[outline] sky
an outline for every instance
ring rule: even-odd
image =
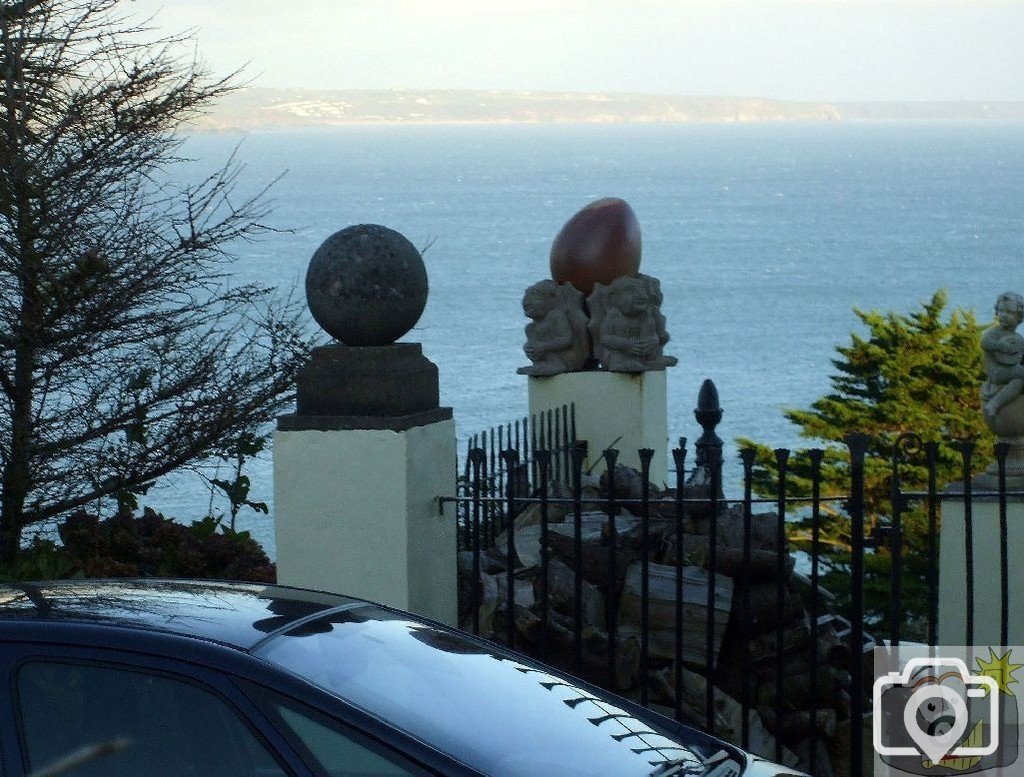
[[[126,4],[169,30],[195,29],[200,54],[216,73],[243,66],[255,86],[318,89],[467,89],[632,92],[753,97],[811,101],[908,100],[1024,100],[1024,0],[296,0],[131,0]]]

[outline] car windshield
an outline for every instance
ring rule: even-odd
[[[624,710],[613,698],[595,694],[523,658],[504,653],[499,647],[485,647],[457,633],[420,623],[399,614],[369,606],[332,613],[259,644],[253,653],[302,677],[488,775],[648,775],[670,762],[685,765],[678,774],[704,774],[706,760],[716,752],[685,741],[667,729]],[[728,774],[730,770],[721,771],[721,752],[714,773]],[[734,763],[733,775],[740,773],[740,763]]]

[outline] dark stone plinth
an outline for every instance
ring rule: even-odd
[[[411,242],[398,232],[379,225],[357,225],[342,230],[328,237],[315,253],[308,267],[305,284],[309,309],[316,320],[332,337],[350,346],[388,346],[407,333],[417,322],[427,302],[428,282],[423,258]]]
[[[305,416],[294,414],[278,417],[277,426],[278,430],[289,431],[383,430],[403,431],[416,427],[451,419],[454,415],[451,407],[439,407],[432,410],[401,416]]]
[[[421,345],[417,343],[401,343],[387,346],[371,347],[357,347],[342,345],[323,346],[314,349],[310,362],[297,375],[297,416],[317,416],[400,417],[439,409],[438,368],[423,355]]]

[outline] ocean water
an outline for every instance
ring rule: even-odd
[[[460,440],[493,424],[515,419],[526,412],[526,379],[514,371],[524,363],[521,295],[527,285],[547,277],[550,242],[568,216],[593,199],[611,195],[626,199],[636,211],[643,233],[642,271],[661,278],[671,342],[665,349],[680,361],[669,373],[669,436],[697,436],[692,413],[700,383],[710,376],[717,384],[725,414],[718,433],[727,440],[725,482],[739,482],[733,437],[746,436],[780,447],[801,444],[781,409],[805,406],[828,390],[832,351],[860,327],[852,308],[911,310],[945,287],[952,304],[970,309],[987,322],[996,296],[1007,288],[1024,292],[1024,124],[979,123],[686,125],[391,126],[193,136],[184,149],[197,160],[186,174],[198,178],[234,150],[247,165],[240,188],[254,191],[284,173],[271,190],[273,226],[290,230],[236,248],[238,278],[300,289],[308,259],[327,235],[355,223],[380,223],[399,230],[424,252],[431,289],[426,312],[406,340],[419,341],[440,370],[442,404],[453,406]],[[170,478],[143,500],[164,513],[186,521],[207,514],[210,492],[197,476]],[[248,467],[255,498],[272,503],[270,454]],[[244,511],[239,521],[273,552],[272,519]],[[213,499],[213,510],[226,510],[224,501]]]

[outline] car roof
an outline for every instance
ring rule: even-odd
[[[216,641],[247,651],[270,634],[336,609],[367,605],[365,601],[340,595],[274,585],[202,580],[129,579],[65,580],[0,585],[0,624],[15,622],[48,623],[86,623],[94,625],[141,629]]]

